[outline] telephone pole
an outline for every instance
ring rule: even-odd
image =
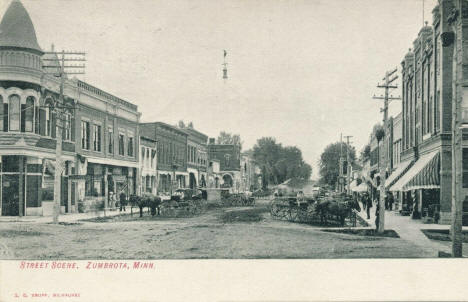
[[[342,192],[342,188],[343,184],[342,185],[343,179],[343,166],[342,149],[342,133],[340,133],[340,149],[339,166],[338,184],[338,191],[341,192]]]
[[[54,196],[53,219],[53,223],[58,223],[58,219],[60,211],[61,189],[61,183],[63,172],[62,151],[63,127],[71,127],[66,123],[70,122],[65,118],[65,108],[70,108],[65,106],[64,101],[64,92],[65,76],[73,74],[84,74],[85,64],[69,64],[75,62],[81,62],[85,61],[85,52],[67,52],[62,50],[61,52],[55,52],[52,46],[52,51],[44,53],[51,55],[50,58],[44,58],[45,64],[43,67],[46,68],[46,73],[60,77],[59,100],[53,105],[53,110],[56,116],[56,153],[54,179]],[[49,63],[52,65],[45,65]],[[73,106],[71,109],[75,109]]]
[[[389,94],[389,90],[397,88],[399,87],[393,84],[392,84],[398,77],[398,75],[394,75],[398,69],[396,68],[391,71],[387,71],[384,78],[383,77],[384,84],[378,84],[376,88],[383,88],[385,92],[383,96],[373,96],[373,100],[374,99],[384,100],[384,108],[380,111],[384,113],[383,122],[383,127],[384,131],[382,152],[380,152],[380,157],[379,161],[381,161],[380,170],[380,198],[378,206],[379,208],[379,223],[377,227],[378,233],[384,233],[385,217],[385,187],[387,160],[387,141],[388,135],[387,131],[388,109],[389,102],[393,100],[398,100],[402,98],[398,97],[394,97]]]
[[[350,194],[351,194],[350,188],[351,174],[351,167],[350,156],[349,151],[350,143],[349,139],[353,137],[351,136],[345,136],[345,137],[347,141],[346,147],[347,169],[347,175],[346,173],[347,179],[347,193]]]
[[[460,16],[460,11],[463,4],[458,1],[454,1],[454,8],[447,18],[449,26],[443,34],[444,42],[443,46],[446,47],[453,45],[454,50],[452,60],[453,67],[452,92],[452,186],[451,223],[452,257],[462,257],[463,243],[462,227],[463,213],[463,202],[464,196],[462,187],[463,179],[462,173],[463,169],[462,144],[462,129],[468,127],[467,124],[462,123],[462,114],[463,90],[462,84],[464,79],[463,70],[466,58],[464,43],[464,37],[467,31],[464,27],[465,17]]]

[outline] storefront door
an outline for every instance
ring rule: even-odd
[[[2,216],[19,216],[19,175],[3,175],[2,188]]]

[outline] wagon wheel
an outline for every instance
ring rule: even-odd
[[[287,209],[286,209],[282,206],[279,204],[273,204],[271,207],[270,211],[271,215],[272,216],[277,219],[282,219],[286,217],[287,213]]]
[[[299,211],[297,207],[290,207],[288,211],[288,220],[292,222],[295,221],[296,221],[297,217],[298,217],[298,213]]]
[[[309,221],[309,211],[306,209],[299,209],[298,212],[297,216],[299,221],[300,222],[304,223]]]
[[[270,208],[270,213],[272,217],[279,219],[283,216],[281,212],[283,212],[282,211],[281,207],[277,204],[272,204]]]
[[[170,217],[175,217],[176,213],[176,209],[173,207],[169,207],[167,208],[166,208],[165,212],[165,216]]]

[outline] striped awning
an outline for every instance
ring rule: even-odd
[[[386,188],[388,188],[390,187],[397,182],[399,178],[407,172],[413,162],[412,160],[409,160],[398,164],[397,168],[393,171],[386,180],[385,183]]]
[[[407,172],[390,188],[390,191],[406,191],[418,189],[431,189],[440,188],[440,154],[438,150],[421,156]]]

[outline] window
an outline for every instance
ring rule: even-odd
[[[463,148],[463,156],[462,160],[463,172],[463,178],[462,182],[463,184],[463,188],[468,188],[468,148]]]
[[[19,131],[20,129],[20,99],[18,95],[11,95],[9,98],[9,130],[14,131]]]
[[[129,137],[128,140],[128,152],[127,150],[128,156],[132,157],[134,156],[133,153],[133,137]]]
[[[119,134],[119,155],[123,156],[124,154],[124,136],[123,134]]]
[[[71,140],[71,130],[72,124],[71,119],[71,115],[69,112],[65,112],[64,114],[63,129],[63,139],[67,141]]]
[[[99,152],[101,151],[101,126],[99,125],[93,125],[93,150]]]
[[[114,152],[114,140],[113,129],[114,128],[110,127],[108,129],[108,153],[113,154]]]
[[[4,97],[0,96],[0,131],[7,131],[4,128],[5,120],[9,120],[8,119],[5,114],[4,106],[6,105],[6,106],[8,105],[3,103],[3,98]],[[8,111],[8,109],[5,110]],[[6,126],[7,128],[7,125]]]
[[[91,149],[90,148],[90,123],[87,121],[82,121],[81,124],[81,148],[87,150]]]
[[[45,135],[47,136],[51,136],[51,127],[52,109],[52,101],[53,100],[50,99],[46,100],[45,117]]]
[[[35,101],[34,97],[29,96],[26,101],[26,107],[24,111],[25,119],[25,132],[33,132],[34,130],[34,119],[35,109],[34,104],[35,106]]]

